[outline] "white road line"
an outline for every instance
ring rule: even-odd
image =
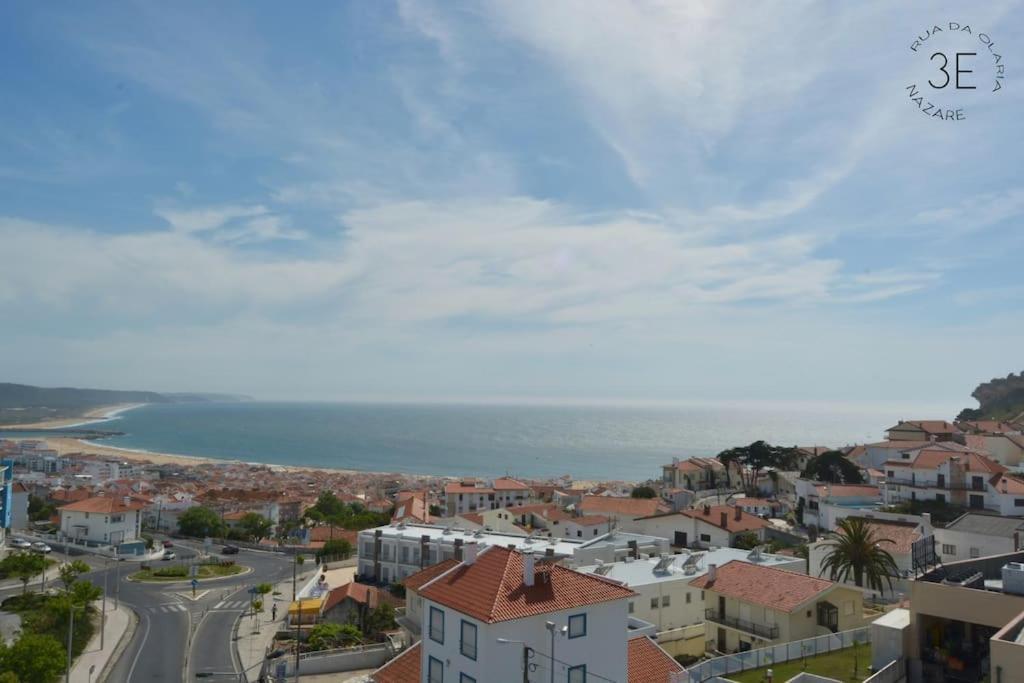
[[[143,637],[128,673],[127,680],[131,681],[139,658],[143,650],[150,631],[150,619],[147,614],[143,614],[146,624]]]
[[[223,606],[225,605],[225,601],[223,600],[219,602],[212,608],[215,609],[219,609]]]

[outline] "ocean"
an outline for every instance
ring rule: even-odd
[[[674,458],[714,455],[727,448],[761,439],[780,445],[824,445],[834,447],[883,439],[883,430],[900,419],[948,417],[954,407],[944,407],[944,412],[917,412],[854,404],[792,404],[700,405],[641,407],[534,405],[386,404],[244,402],[153,404],[127,411],[108,421],[91,424],[89,428],[117,430],[125,433],[99,442],[115,447],[261,463],[423,474],[491,477],[500,475],[545,478],[569,475],[576,479],[637,481],[660,476],[660,466]]]

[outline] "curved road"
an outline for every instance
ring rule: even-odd
[[[146,584],[127,581],[125,575],[136,569],[134,563],[122,563],[122,567],[96,571],[85,576],[101,586],[106,572],[112,600],[115,582],[119,588],[119,600],[134,609],[140,620],[130,642],[121,654],[109,677],[109,681],[128,682],[171,681],[177,682],[193,680],[196,673],[238,672],[232,637],[234,622],[248,606],[247,588],[261,582],[276,583],[291,575],[291,558],[277,553],[243,550],[233,558],[254,571],[241,576],[202,582],[197,590],[198,600],[190,600],[190,584]],[[179,559],[188,559],[200,547],[187,541],[174,541],[174,549]],[[121,575],[120,581],[114,581],[119,571]]]

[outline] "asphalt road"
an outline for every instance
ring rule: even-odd
[[[101,569],[85,576],[100,586],[106,573],[112,600],[117,585],[118,599],[135,610],[140,620],[128,646],[123,650],[108,680],[128,683],[156,681],[178,682],[194,680],[196,673],[238,672],[232,637],[234,622],[248,605],[248,587],[263,582],[275,583],[291,575],[291,558],[280,554],[243,550],[234,558],[239,564],[254,568],[248,575],[201,582],[196,592],[209,591],[194,601],[187,597],[191,590],[187,583],[169,585],[128,582],[124,576],[137,569],[137,564],[125,562],[118,568]],[[174,541],[174,548],[179,560],[193,556],[198,546],[184,541]],[[122,577],[116,581],[118,571]]]

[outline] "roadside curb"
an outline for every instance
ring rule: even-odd
[[[113,668],[120,659],[134,635],[139,623],[139,618],[135,610],[129,607],[125,606],[129,613],[130,619],[128,626],[122,634],[110,657],[99,674],[95,679],[96,683],[105,683]]]
[[[129,576],[124,579],[141,585],[159,585],[174,586],[180,584],[190,584],[192,579],[180,579],[166,581],[158,580],[137,579]],[[201,584],[246,576],[254,571],[253,567],[243,566],[243,571],[234,574],[218,577],[200,578],[196,580]]]

